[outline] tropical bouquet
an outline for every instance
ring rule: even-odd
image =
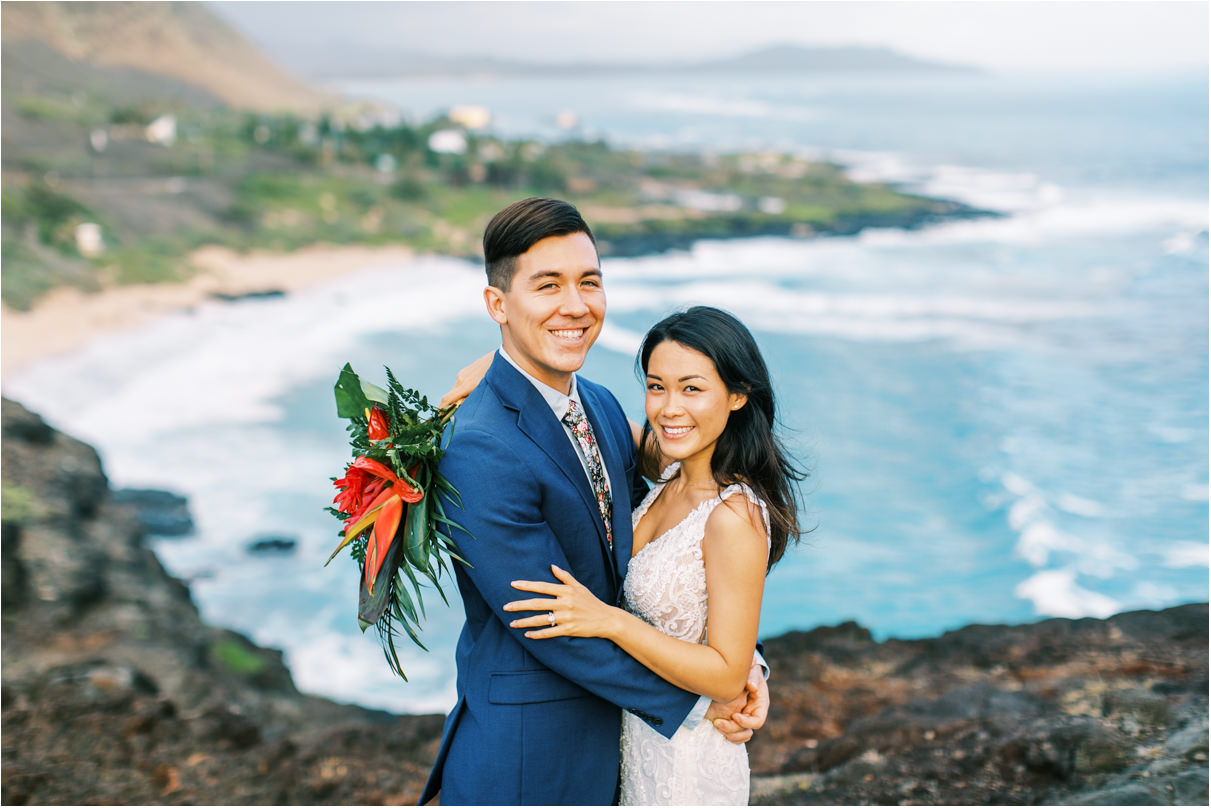
[[[346,467],[343,477],[332,479],[338,491],[328,511],[343,521],[342,540],[324,566],[346,547],[360,568],[358,620],[362,632],[375,625],[390,668],[407,682],[395,648],[401,629],[419,647],[426,650],[418,635],[425,613],[421,590],[423,581],[428,581],[448,604],[439,580],[448,559],[464,562],[450,538],[438,530],[439,526],[459,527],[445,515],[439,491],[456,498],[459,494],[437,471],[443,451],[443,432],[456,407],[436,408],[415,390],[404,388],[386,367],[387,389],[362,381],[347,362],[340,373],[334,389],[338,416],[349,420],[347,427],[354,458]]]

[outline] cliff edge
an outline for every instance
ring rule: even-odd
[[[279,653],[202,622],[185,586],[162,570],[129,507],[115,504],[95,450],[55,430],[17,403],[2,401],[3,540],[2,801],[6,804],[415,804],[438,748],[443,716],[394,716],[301,694]],[[1025,626],[972,626],[926,640],[874,642],[868,631],[852,623],[769,639],[765,651],[774,670],[773,705],[767,726],[749,746],[755,804],[1207,804],[1208,614],[1206,603],[1158,611],[1130,612],[1102,620],[1049,620]]]

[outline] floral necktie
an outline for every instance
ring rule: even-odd
[[[563,420],[571,429],[583,453],[593,488],[605,527],[608,545],[612,550],[612,528],[611,524],[612,500],[606,480],[602,459],[591,426],[575,400],[571,400]]]

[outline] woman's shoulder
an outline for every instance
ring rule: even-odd
[[[737,533],[761,538],[763,542],[768,543],[769,521],[767,505],[752,489],[746,482],[740,481],[723,487],[718,494],[719,506],[714,508],[707,522],[708,533],[713,529],[731,534]]]

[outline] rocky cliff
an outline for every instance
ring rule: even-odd
[[[238,634],[204,625],[185,586],[168,575],[146,546],[131,509],[114,503],[95,450],[52,429],[19,405],[4,399],[2,416],[3,488],[3,760],[2,801],[6,804],[132,803],[137,804],[378,804],[416,801],[436,751],[442,716],[396,716],[335,703],[298,693],[278,651],[259,648]]]
[[[95,450],[48,427],[39,417],[5,399],[2,412],[3,510],[2,798],[4,803],[273,804],[414,803],[437,750],[442,716],[399,716],[338,704],[297,692],[279,653],[202,622],[185,586],[166,574],[146,545],[130,507],[114,502]],[[775,673],[771,719],[749,748],[754,771],[753,802],[764,804],[1207,804],[1207,606],[1196,604],[1155,612],[1134,612],[1102,620],[1051,620],[1028,626],[972,626],[931,640],[874,642],[864,628],[850,624],[770,639],[765,645]]]

